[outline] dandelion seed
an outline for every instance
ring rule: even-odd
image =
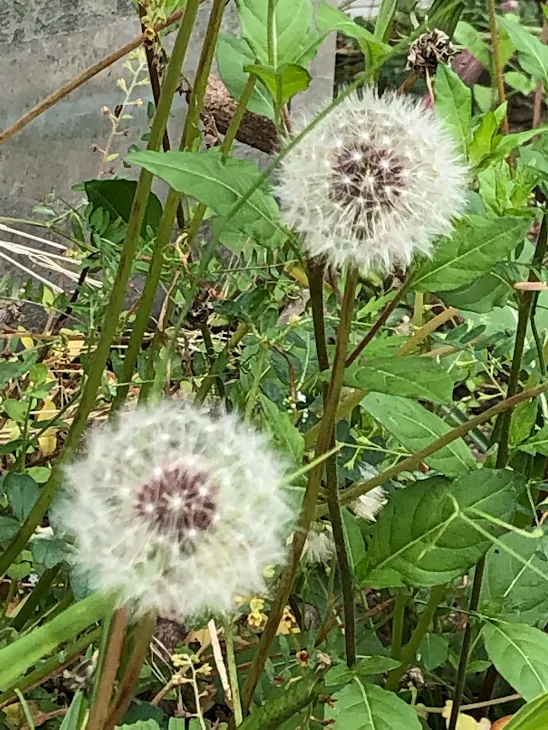
[[[381,487],[376,487],[360,497],[352,503],[352,509],[358,517],[371,521],[375,521],[378,514],[388,501],[387,499],[385,490]]]
[[[205,610],[220,612],[234,610],[235,596],[261,593],[266,588],[262,570],[283,560],[290,513],[281,486],[284,471],[278,455],[273,455],[264,438],[231,415],[219,415],[215,419],[186,403],[166,402],[155,408],[140,408],[124,413],[116,425],[107,424],[90,435],[86,455],[67,468],[68,496],[60,511],[60,526],[75,536],[74,565],[85,575],[92,589],[117,592],[120,603],[128,604],[137,616],[153,610],[165,618],[189,617]],[[135,449],[131,458],[126,458],[130,448]]]
[[[304,561],[309,564],[328,564],[335,554],[335,546],[332,535],[326,531],[318,531],[315,529],[311,529],[308,534],[303,553]]]
[[[330,264],[338,267],[347,264],[381,272],[392,272],[397,266],[407,267],[415,255],[431,255],[433,238],[451,233],[454,218],[463,212],[466,200],[467,168],[456,152],[453,141],[433,112],[408,98],[389,93],[379,97],[375,89],[364,89],[362,99],[355,95],[348,97],[303,138],[302,142],[290,151],[282,163],[277,187],[283,213],[288,224],[302,236],[304,246],[310,256],[324,257]],[[295,134],[301,132],[308,120],[295,123]]]

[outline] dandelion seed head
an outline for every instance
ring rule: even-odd
[[[59,526],[74,536],[73,563],[94,590],[112,591],[139,616],[151,610],[166,618],[188,618],[203,611],[224,612],[234,609],[234,595],[258,594],[265,589],[263,570],[268,565],[276,565],[285,558],[285,543],[292,515],[281,487],[285,466],[264,437],[233,416],[221,413],[214,417],[188,404],[172,401],[153,408],[137,408],[123,413],[117,423],[105,425],[90,433],[85,454],[67,468],[67,497],[59,512]]]
[[[282,162],[277,187],[283,213],[288,224],[302,236],[303,244],[309,255],[323,257],[336,268],[347,264],[384,273],[408,266],[415,255],[430,256],[434,238],[451,233],[454,218],[463,212],[466,201],[467,167],[456,152],[454,143],[441,121],[429,110],[409,98],[386,92],[381,98],[374,89],[364,89],[362,99],[355,95],[348,96],[292,149]],[[310,121],[305,118],[295,122],[295,133],[301,132]]]

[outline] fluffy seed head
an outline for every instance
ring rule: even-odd
[[[381,487],[376,487],[354,501],[351,506],[356,515],[361,518],[370,521],[375,521],[378,514],[386,504],[388,500],[385,490]]]
[[[450,234],[453,218],[464,210],[467,169],[456,153],[453,141],[433,112],[406,97],[386,92],[381,98],[374,89],[364,89],[361,100],[356,94],[347,97],[309,133],[285,158],[281,167],[278,185],[278,194],[287,223],[302,235],[305,248],[311,256],[323,256],[332,266],[351,264],[369,270],[389,272],[398,266],[407,266],[415,254],[430,255],[434,236]],[[301,132],[310,120],[303,119],[295,125],[295,133]]]
[[[75,535],[75,567],[86,574],[92,589],[117,592],[120,602],[129,604],[137,616],[152,610],[166,618],[189,617],[205,610],[224,612],[234,608],[234,596],[260,593],[264,589],[263,568],[283,560],[286,533],[291,514],[280,486],[284,468],[263,437],[229,414],[214,418],[190,405],[173,401],[153,408],[139,408],[124,413],[116,425],[108,424],[90,434],[86,454],[67,469],[68,497],[60,512],[60,526]]]

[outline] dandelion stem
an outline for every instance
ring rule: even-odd
[[[519,388],[519,379],[527,332],[527,327],[532,314],[535,292],[526,290],[522,295],[518,318],[512,363],[507,392],[507,399],[503,403],[517,398],[516,394]],[[466,673],[470,651],[472,636],[472,622],[468,620],[464,633],[460,656],[451,715],[448,730],[456,730],[458,720],[459,710],[464,692]],[[496,468],[504,468],[507,464],[509,456],[509,439],[513,407],[508,407],[500,417],[500,426],[496,464]],[[528,281],[538,281],[537,271],[543,262],[548,246],[548,223],[546,213],[543,218],[531,264]],[[470,613],[477,611],[480,597],[485,564],[483,557],[476,566],[469,608]]]
[[[308,482],[291,548],[290,562],[281,575],[279,587],[271,609],[267,623],[262,634],[242,691],[242,701],[244,714],[248,712],[261,673],[268,658],[270,646],[276,634],[285,607],[289,598],[307,536],[310,524],[313,518],[324,469],[322,464],[309,471]],[[358,280],[358,271],[352,268],[348,273],[337,338],[335,357],[315,454],[315,459],[328,451],[330,447],[338,404],[342,388],[355,293]]]
[[[243,718],[237,668],[234,647],[234,641],[232,623],[230,619],[226,619],[224,626],[225,640],[227,660],[232,697],[235,728],[242,724]]]
[[[126,632],[127,609],[123,607],[116,610],[111,624],[108,647],[106,652],[96,695],[85,730],[102,730],[108,713],[125,636]]]

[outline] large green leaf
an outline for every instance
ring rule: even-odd
[[[525,705],[516,713],[508,725],[506,725],[505,730],[541,730],[548,727],[548,694],[544,694],[532,702]]]
[[[498,16],[498,24],[507,32],[517,52],[519,61],[523,69],[529,73],[536,79],[542,81],[547,87],[548,83],[548,47],[541,43],[540,39],[522,26],[517,19],[513,20],[508,17],[504,17]]]
[[[391,25],[398,5],[398,0],[382,0],[375,23],[374,34],[375,38],[385,41],[389,39]]]
[[[488,273],[523,240],[531,224],[531,218],[509,216],[490,218],[475,215],[469,217],[456,230],[453,236],[442,240],[432,260],[424,262],[413,278],[412,287],[419,291],[442,291],[460,288]]]
[[[272,69],[266,66],[252,64],[245,67],[245,70],[250,73],[254,73],[270,93],[272,99],[277,101],[281,104],[285,104],[294,96],[298,93],[308,88],[311,80],[310,73],[304,68],[296,64],[286,64],[281,66],[276,69]]]
[[[418,398],[437,403],[451,402],[454,383],[443,367],[435,361],[417,356],[409,356],[402,358],[380,358],[366,359],[364,364],[357,362],[345,372],[344,385],[364,390],[389,394],[410,398]]]
[[[501,622],[487,624],[484,628],[484,638],[487,651],[497,670],[512,687],[527,701],[535,700],[539,695],[548,692],[548,636],[538,629],[524,624]]]
[[[235,158],[223,158],[218,150],[214,149],[205,152],[187,152],[171,151],[166,153],[149,151],[136,152],[128,155],[127,161],[143,167],[164,180],[177,191],[189,195],[206,204],[216,213],[222,216],[227,215],[260,176],[258,168],[253,162]],[[279,209],[273,197],[260,188],[254,192],[238,212],[230,221],[231,226],[243,231],[264,245],[275,246],[286,238],[280,219]]]
[[[505,470],[492,470],[484,468],[464,476],[453,482],[441,477],[422,480],[392,495],[371,530],[372,536],[364,566],[360,566],[360,582],[377,588],[397,586],[407,583],[414,585],[431,586],[442,584],[462,574],[472,567],[492,544],[486,535],[481,533],[476,527],[494,537],[498,537],[505,529],[487,519],[486,514],[500,520],[509,521],[513,515],[522,481],[520,476]]]
[[[381,38],[374,35],[364,27],[356,22],[345,13],[325,0],[320,0],[316,21],[318,29],[325,33],[335,30],[357,40],[362,51],[371,62],[376,63],[384,56],[389,54],[391,50],[389,46],[383,42]]]
[[[463,46],[469,50],[471,54],[487,68],[490,66],[490,51],[483,39],[480,31],[465,21],[460,21],[457,25],[454,34],[454,39],[458,44]]]
[[[255,62],[255,56],[244,39],[222,34],[220,34],[217,46],[217,62],[218,70],[222,80],[234,99],[239,100],[248,80],[249,74],[244,70],[244,66]],[[267,90],[257,83],[254,88],[250,99],[247,105],[247,109],[252,112],[266,117],[273,120],[275,116],[272,100]]]
[[[422,730],[416,711],[395,694],[387,691],[375,685],[362,682],[359,678],[355,678],[353,682],[332,696],[333,703],[326,704],[325,719],[335,721],[328,726],[334,730]]]
[[[362,406],[408,449],[413,452],[420,450],[450,431],[450,427],[438,416],[417,403],[402,397],[377,393],[370,393],[362,400]],[[476,468],[476,462],[469,448],[462,439],[457,439],[426,459],[426,463],[447,476],[457,476]]]
[[[436,75],[436,83],[435,106],[437,115],[442,119],[455,139],[461,151],[465,152],[470,134],[472,111],[472,91],[460,78],[457,74],[444,64],[439,64]]]
[[[487,553],[480,604],[481,610],[491,615],[497,615],[508,621],[525,623],[529,625],[541,624],[545,626],[548,613],[548,534],[537,537],[511,532],[503,536]]]
[[[276,66],[298,62],[303,51],[309,42],[313,18],[313,6],[310,0],[277,0],[275,10],[274,32],[275,36],[276,58]],[[268,24],[267,20],[269,3],[264,0],[240,0],[239,7],[242,33],[260,63],[265,64],[269,63],[268,52]]]
[[[107,180],[95,179],[84,183],[85,192],[94,209],[102,209],[108,211],[112,221],[120,219],[127,223],[130,217],[134,197],[137,185],[136,181],[120,179]],[[162,215],[162,205],[159,198],[152,192],[148,199],[142,230],[143,236],[149,226],[156,232]]]

